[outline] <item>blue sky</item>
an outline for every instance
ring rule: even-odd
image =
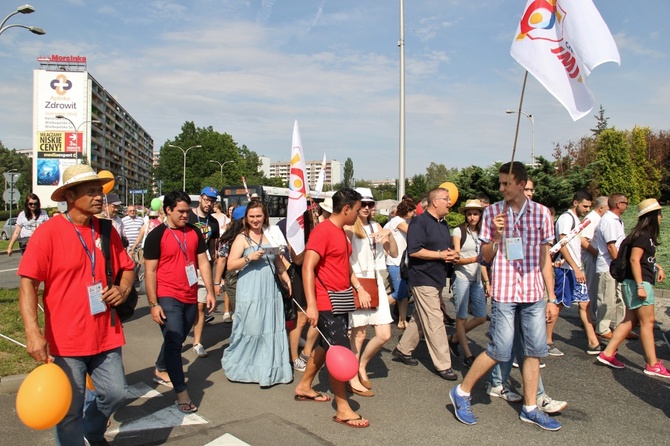
[[[37,55],[86,55],[90,72],[154,138],[156,150],[180,133],[181,125],[187,120],[231,134],[236,142],[274,160],[289,160],[293,119],[299,121],[304,150],[308,159],[321,159],[323,155],[342,161],[351,156],[357,179],[396,178],[398,174],[399,76],[399,0],[177,0],[136,1],[30,0],[37,13],[12,17],[9,22],[43,27],[48,34],[39,37],[20,29],[10,29],[0,36],[0,139],[9,148],[30,148],[32,141],[32,70],[38,67]],[[405,0],[407,175],[422,173],[431,162],[444,163],[447,167],[484,166],[511,156],[516,118],[504,111],[518,106],[524,71],[509,55],[510,45],[526,0]],[[670,84],[668,52],[670,4],[667,0],[649,0],[642,4],[628,0],[595,0],[596,5],[615,38],[622,59],[621,67],[610,63],[597,67],[588,80],[597,104],[590,115],[574,123],[566,111],[533,77],[529,77],[523,111],[535,115],[535,154],[550,158],[555,143],[565,143],[590,133],[599,104],[604,106],[611,125],[624,130],[640,124],[656,130],[669,130]],[[517,158],[530,161],[531,122],[521,119]],[[25,1],[2,2],[0,17],[4,16]]]

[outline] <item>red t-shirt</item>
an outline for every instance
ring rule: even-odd
[[[336,227],[330,220],[326,220],[314,228],[310,235],[306,249],[314,251],[320,255],[320,259],[315,269],[315,283],[317,307],[318,311],[332,311],[332,306],[327,291],[341,291],[351,287],[349,264],[349,260],[352,250],[351,244],[343,229]]]
[[[196,303],[198,286],[197,281],[194,285],[189,286],[185,268],[189,262],[194,265],[197,274],[198,268],[198,254],[206,252],[207,248],[200,230],[194,226],[187,223],[183,229],[170,229],[164,223],[151,231],[147,237],[144,248],[144,258],[151,260],[159,260],[156,274],[157,280],[157,297],[171,297],[183,303],[192,304]]]
[[[111,324],[111,315],[110,310],[91,316],[87,287],[93,281],[91,273],[92,263],[83,246],[73,224],[64,216],[57,216],[39,226],[31,238],[18,270],[18,275],[44,282],[43,300],[45,312],[45,336],[48,343],[50,353],[59,356],[90,356],[122,346],[125,342],[121,323]],[[88,249],[95,256],[95,281],[102,281],[103,287],[107,286],[104,255],[101,250],[101,241],[98,218],[93,218],[96,242],[92,241],[91,225],[76,227]],[[134,264],[124,249],[118,232],[112,230],[110,236],[110,254],[115,274],[120,270],[133,270]]]

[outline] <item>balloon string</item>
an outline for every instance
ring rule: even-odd
[[[314,326],[319,333],[323,338],[329,346],[333,346],[332,345],[325,336],[319,329],[317,326]],[[300,310],[302,312],[307,316],[306,312],[294,298],[291,298],[295,304]]]
[[[0,333],[0,337],[4,338],[10,341],[15,343],[24,348],[27,348],[26,345],[23,344],[11,338]]]

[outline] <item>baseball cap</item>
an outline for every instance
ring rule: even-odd
[[[205,186],[202,190],[200,195],[205,195],[210,198],[218,199],[218,192],[216,188],[209,186]]]
[[[106,195],[106,199],[108,204],[119,205],[122,203],[118,195],[114,193]]]
[[[233,220],[239,220],[243,218],[244,218],[246,212],[247,206],[239,206],[234,209],[232,215]]]

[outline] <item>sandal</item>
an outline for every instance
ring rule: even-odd
[[[336,416],[333,416],[332,420],[337,423],[338,423],[354,428],[366,428],[370,426],[370,422],[368,420],[364,420],[360,414],[358,417],[349,419],[341,419]]]
[[[302,402],[306,401],[319,402],[327,402],[331,401],[331,397],[328,395],[324,395],[320,393],[316,393],[318,394],[312,396],[304,395],[294,395],[294,400],[297,401]]]
[[[185,413],[193,413],[197,411],[198,410],[197,406],[196,406],[190,401],[184,403],[180,403],[177,401],[175,401],[175,404],[180,412]]]

